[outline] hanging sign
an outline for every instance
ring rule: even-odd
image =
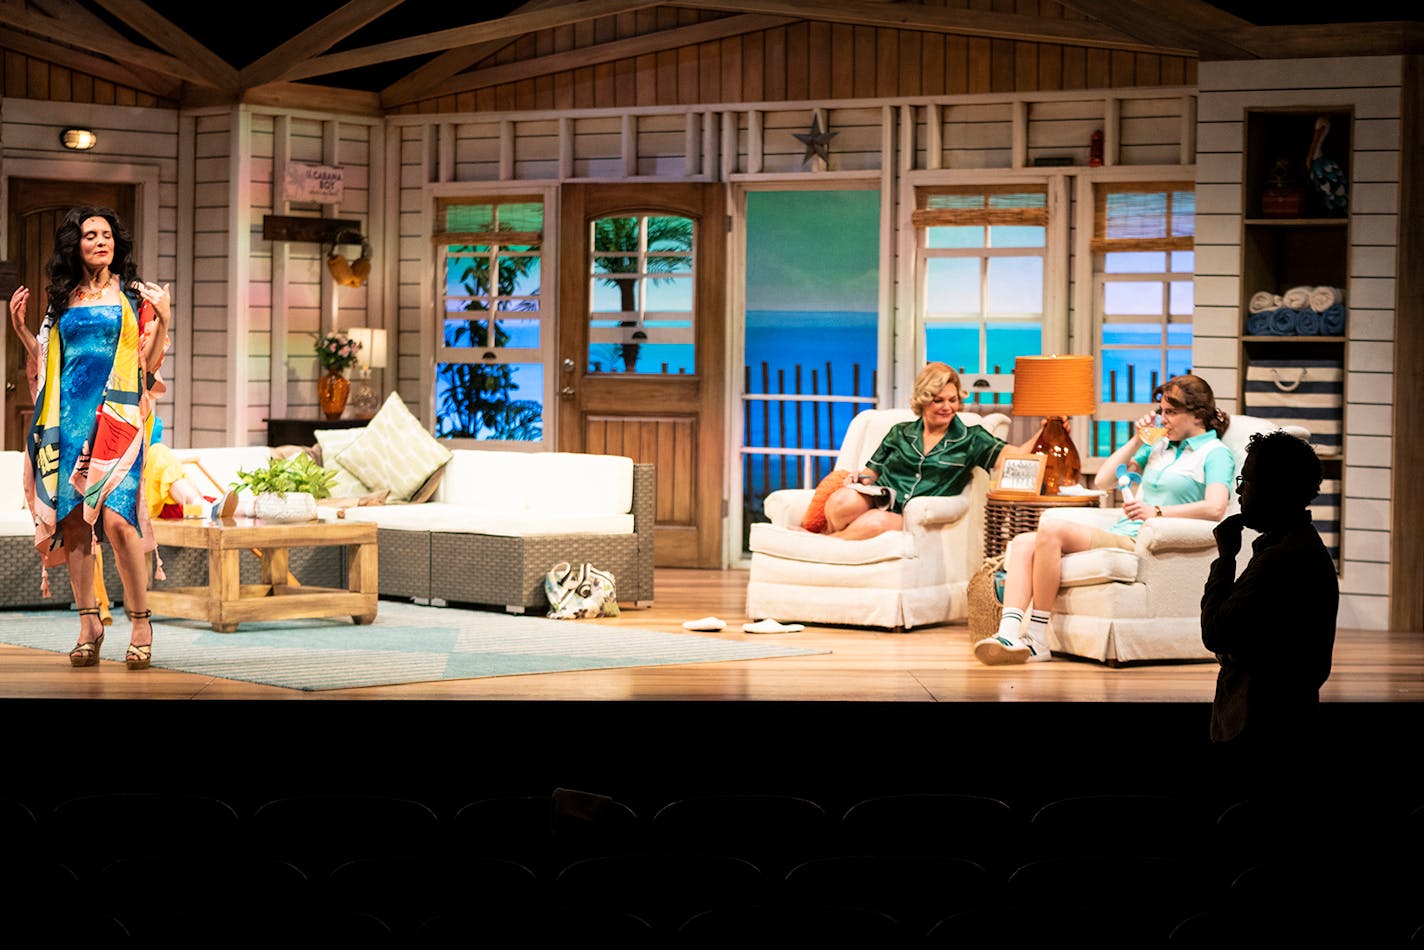
[[[286,168],[285,196],[288,201],[312,201],[325,204],[341,203],[344,195],[344,169],[340,167],[299,163],[289,163]]]

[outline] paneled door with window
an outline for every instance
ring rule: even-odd
[[[562,188],[560,220],[560,311],[556,380],[559,450],[623,455],[656,465],[655,562],[661,566],[720,567],[724,459],[723,390],[725,373],[723,311],[725,272],[724,194],[720,185],[684,184],[592,185],[572,184]]]

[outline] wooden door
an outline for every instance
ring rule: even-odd
[[[619,454],[657,465],[655,563],[662,566],[721,567],[724,453],[723,394],[724,366],[725,207],[722,186],[709,184],[567,185],[561,192],[558,405],[558,446],[561,451]]]
[[[33,414],[33,402],[25,378],[24,351],[8,319],[8,300],[18,284],[30,288],[27,319],[32,330],[36,330],[47,305],[45,267],[53,250],[54,232],[69,209],[78,206],[112,207],[129,230],[134,231],[135,187],[125,184],[51,180],[11,179],[8,186],[9,217],[5,267],[0,267],[0,289],[6,310],[4,448],[8,450],[20,449]]]

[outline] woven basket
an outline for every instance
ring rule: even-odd
[[[968,631],[971,643],[992,635],[999,629],[1003,606],[996,589],[994,573],[1003,569],[1004,556],[986,558],[967,583],[966,590]]]

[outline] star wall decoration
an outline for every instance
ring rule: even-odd
[[[795,133],[794,137],[806,145],[806,150],[803,159],[803,167],[813,159],[818,159],[823,170],[829,163],[829,142],[839,132],[823,131],[820,124],[820,115],[815,114],[810,129],[807,133]]]

